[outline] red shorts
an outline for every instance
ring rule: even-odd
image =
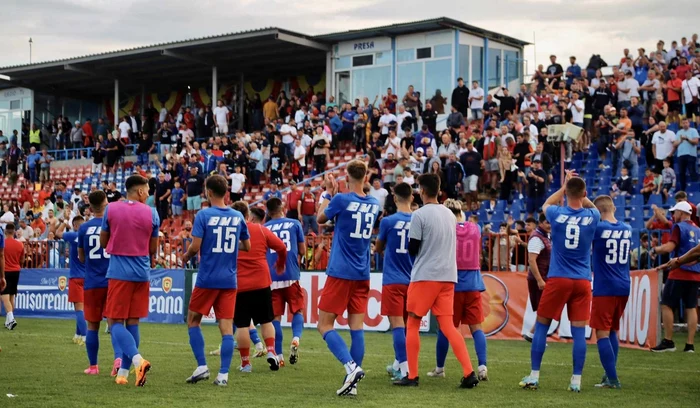
[[[407,316],[406,309],[407,297],[409,285],[397,284],[389,284],[387,285],[383,285],[382,290],[381,311],[381,315],[386,316]]]
[[[282,316],[285,311],[285,306],[288,306],[290,314],[295,314],[303,311],[306,304],[303,289],[297,280],[291,286],[284,288],[272,290],[272,302],[273,312],[275,316]]]
[[[84,303],[84,278],[70,278],[68,286],[68,301],[72,303]]]
[[[594,329],[608,331],[618,331],[620,320],[624,313],[628,299],[628,296],[599,296],[593,297],[590,323],[590,327]]]
[[[108,279],[108,290],[107,301],[104,313],[106,317],[113,319],[144,318],[148,316],[149,306],[149,300],[150,282],[137,282],[114,279]]]
[[[407,304],[407,311],[421,317],[426,316],[429,311],[432,311],[433,315],[438,316],[446,315],[451,317],[454,313],[453,309],[454,305],[454,283],[450,282],[422,281],[411,282],[408,289]]]
[[[233,319],[235,309],[237,289],[214,289],[200,288],[195,286],[190,297],[189,310],[204,315],[208,315],[213,307],[215,315],[217,319]]]
[[[322,311],[335,314],[341,316],[346,309],[349,314],[362,314],[366,313],[368,301],[370,285],[369,280],[356,281],[332,277],[327,277],[321,295],[318,307]]]
[[[537,315],[541,317],[556,320],[560,320],[564,306],[567,306],[569,320],[572,322],[577,321],[586,321],[590,320],[592,290],[590,281],[581,279],[557,278],[549,278],[543,291],[539,304]]]
[[[94,323],[98,323],[103,319],[107,301],[108,288],[95,288],[91,289],[84,290],[85,303],[84,306],[84,316],[86,321]]]
[[[454,311],[453,320],[456,328],[461,324],[472,325],[481,324],[484,320],[481,296],[481,292],[477,291],[468,291],[464,292],[455,292],[454,299]]]

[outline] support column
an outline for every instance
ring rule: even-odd
[[[483,69],[481,81],[481,86],[485,93],[488,93],[489,67],[489,42],[488,38],[484,38],[484,46],[483,59],[482,63]]]
[[[84,101],[80,100],[79,105],[78,122],[79,120],[82,124],[82,118],[83,102]]]
[[[119,124],[119,80],[115,78],[114,83],[114,104],[113,108],[114,118],[113,126],[116,130]]]
[[[244,118],[245,114],[244,109],[244,75],[242,72],[240,75],[239,93],[238,98],[238,112],[239,116],[238,125],[238,129],[240,130],[244,129]]]
[[[145,112],[145,84],[142,84],[141,87],[141,96],[140,111],[140,115],[143,116]]]
[[[332,52],[328,51],[326,54],[326,71],[325,69],[326,76],[325,99],[327,100],[333,93],[333,85],[334,81],[332,64],[333,64]]]
[[[211,102],[212,110],[217,106],[218,84],[218,76],[217,67],[213,65],[212,70],[212,83]]]

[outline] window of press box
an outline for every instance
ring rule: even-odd
[[[353,67],[355,67],[373,65],[373,55],[363,55],[361,56],[357,56],[353,57]]]
[[[416,58],[419,59],[424,59],[431,58],[432,54],[432,50],[429,46],[425,48],[418,48],[416,51]]]

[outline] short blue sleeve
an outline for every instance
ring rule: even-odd
[[[247,225],[242,215],[240,216],[242,222],[239,224],[241,228],[240,230],[239,239],[240,240],[242,241],[250,239],[250,237]]]
[[[159,233],[160,220],[156,210],[157,209],[153,208],[151,209],[152,213],[152,226],[153,230],[151,236],[152,237],[158,237]]]
[[[545,214],[548,222],[552,223],[556,218],[559,214],[560,210],[561,207],[554,205],[550,205],[546,210]]]
[[[102,221],[101,229],[106,232],[110,232],[109,224],[108,219],[108,214],[109,204],[105,209],[103,216]]]
[[[206,229],[205,215],[203,211],[201,211],[196,214],[192,232],[192,237],[203,238],[205,229]]]
[[[337,195],[332,198],[325,210],[324,213],[329,220],[333,220],[345,207],[344,201],[344,197],[341,195]]]
[[[380,221],[379,232],[377,239],[378,240],[386,243],[388,232],[389,219],[386,217]]]
[[[0,248],[5,248],[5,234],[3,229],[1,227],[0,229]]]
[[[63,240],[66,242],[74,242],[77,237],[77,233],[75,232],[65,232],[63,235]]]
[[[305,237],[303,232],[303,228],[301,224],[302,223],[297,222],[295,223],[295,227],[297,238],[297,243],[304,243],[305,241]]]

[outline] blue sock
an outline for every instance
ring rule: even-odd
[[[256,328],[253,328],[249,330],[249,335],[251,342],[252,340],[253,345],[257,344],[261,342],[261,340],[259,336]]]
[[[297,313],[293,315],[292,322],[292,331],[293,337],[296,337],[301,338],[304,326],[304,321],[303,314],[301,313]]]
[[[138,352],[135,340],[131,333],[126,329],[122,323],[114,323],[111,328],[111,335],[113,343],[118,344],[122,351],[122,360],[121,369],[129,369],[131,365],[131,360]]]
[[[546,342],[549,325],[543,324],[539,322],[536,322],[535,327],[531,349],[531,369],[534,371],[539,371],[541,366],[541,362],[546,348]]]
[[[406,339],[404,328],[394,328],[392,329],[394,352],[395,350],[395,359],[400,363],[407,362]]]
[[[98,331],[94,330],[88,330],[86,337],[86,349],[90,366],[97,365],[98,361],[99,340]]]
[[[612,347],[615,358],[615,364],[617,361],[619,349],[619,345],[618,336],[616,331],[611,331],[609,335],[609,339]]]
[[[282,354],[283,350],[282,351],[283,339],[283,334],[281,325],[280,321],[274,320],[272,321],[275,331],[275,353],[278,355]]]
[[[81,336],[86,336],[87,334],[87,324],[84,317],[84,311],[76,311],[76,316],[77,334]]]
[[[79,329],[77,315],[77,310],[76,312],[76,322],[75,335],[80,335],[80,331]]]
[[[137,350],[140,344],[140,335],[139,326],[137,325],[127,325],[126,328],[131,334],[134,339],[135,343]]]
[[[204,349],[204,339],[202,334],[201,327],[197,326],[188,328],[189,341],[192,351],[197,362],[198,366],[206,366],[206,359]]]
[[[221,366],[219,372],[223,374],[228,374],[231,363],[234,349],[234,340],[232,335],[222,335],[222,341],[220,350]]]
[[[341,336],[334,330],[330,330],[323,335],[323,338],[327,345],[329,349],[340,362],[344,365],[352,361],[353,361],[347,346]]]
[[[449,342],[441,330],[438,330],[437,336],[436,349],[436,366],[440,368],[444,368],[447,355],[449,348]]]
[[[480,367],[482,365],[487,366],[487,348],[486,337],[482,330],[476,330],[472,335],[474,343],[475,350],[478,358],[478,363]]]
[[[587,347],[586,343],[585,332],[585,327],[573,327],[572,325],[571,329],[573,340],[573,375],[581,375],[585,363]]]
[[[115,342],[113,336],[112,338],[112,344],[114,353],[114,357],[115,361],[117,358],[122,358],[123,354],[121,347],[118,342]]]
[[[365,351],[364,330],[350,330],[351,337],[351,341],[350,355],[357,365],[361,366],[364,357]]]
[[[617,380],[617,375],[615,363],[615,357],[611,343],[609,338],[600,338],[597,342],[600,360],[603,367],[607,376],[611,380]]]

